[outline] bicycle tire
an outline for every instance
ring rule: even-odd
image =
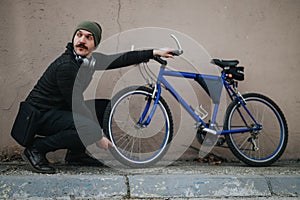
[[[259,123],[264,128],[254,137],[258,136],[254,140],[257,146],[253,145],[250,132],[242,133],[226,134],[225,138],[228,145],[233,154],[241,161],[251,166],[255,166],[259,167],[268,166],[272,164],[280,158],[284,152],[286,148],[288,140],[288,129],[287,122],[282,111],[273,100],[263,95],[255,93],[250,93],[242,95],[245,100],[247,107]],[[224,126],[224,130],[231,130],[237,127],[241,127],[242,121],[240,115],[238,114],[238,110],[243,113],[243,109],[238,101],[234,99],[228,107],[225,115]],[[248,123],[251,118],[245,118]],[[245,113],[244,117],[248,115]],[[256,146],[259,149],[255,149]]]
[[[173,121],[171,112],[165,100],[161,96],[159,100],[157,108],[149,125],[145,127],[141,127],[137,126],[137,122],[145,107],[145,104],[152,95],[153,89],[142,86],[131,86],[120,91],[112,98],[111,103],[108,105],[104,114],[103,126],[103,130],[105,134],[112,142],[115,147],[110,149],[110,150],[115,159],[126,166],[134,168],[143,168],[152,166],[160,160],[167,152],[173,136]],[[154,99],[150,101],[154,102]],[[150,113],[151,108],[149,110]]]

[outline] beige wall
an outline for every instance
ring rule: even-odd
[[[85,1],[73,0],[64,1],[56,0],[47,1],[39,0],[0,0],[0,112],[0,150],[11,148],[17,144],[10,138],[10,130],[20,101],[24,99],[49,63],[63,51],[66,43],[70,40],[74,26],[83,19],[95,20],[101,23],[104,30],[103,35],[104,39],[119,32],[134,28],[145,27],[161,27],[173,29],[188,35],[203,45],[212,57],[228,59],[238,58],[246,69],[246,80],[241,84],[243,91],[254,91],[264,93],[273,98],[280,106],[284,112],[288,121],[290,138],[284,158],[289,159],[299,159],[300,130],[297,125],[300,117],[300,93],[298,89],[300,72],[300,38],[300,0],[164,0],[89,0]]]

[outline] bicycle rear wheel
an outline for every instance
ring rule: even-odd
[[[225,135],[225,138],[228,145],[232,152],[238,159],[251,166],[266,166],[270,165],[279,159],[283,153],[287,145],[288,137],[288,129],[286,120],[283,113],[274,101],[263,95],[255,93],[243,94],[243,97],[245,99],[246,105],[250,112],[258,123],[262,125],[262,130],[255,132],[238,133]],[[255,124],[248,114],[238,101],[233,101],[228,107],[226,113],[224,125],[224,130],[233,130],[233,129],[249,127]],[[243,116],[247,124],[242,120],[241,116]]]
[[[114,145],[114,147],[111,151],[113,155],[118,161],[127,166],[138,168],[148,167],[156,163],[164,156],[168,149],[173,136],[173,121],[170,110],[168,106],[162,97],[160,97],[156,110],[149,125],[145,126],[140,125],[138,122],[147,105],[150,106],[149,111],[150,112],[155,99],[152,99],[152,89],[143,86],[139,87],[133,86],[135,87],[129,87],[122,90],[113,97],[111,104],[107,108],[104,115],[104,132]]]

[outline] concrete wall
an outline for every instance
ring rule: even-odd
[[[300,71],[300,38],[300,1],[296,0],[200,0],[113,0],[89,0],[85,1],[73,0],[64,1],[56,0],[47,1],[39,0],[0,0],[0,129],[0,150],[12,149],[17,145],[9,135],[19,102],[23,100],[51,61],[64,51],[64,47],[70,39],[76,24],[85,19],[95,20],[101,23],[104,30],[103,35],[104,40],[114,34],[130,29],[144,27],[161,27],[173,29],[186,34],[193,38],[202,45],[209,53],[213,57],[228,59],[238,58],[246,69],[246,80],[241,84],[243,91],[254,91],[264,93],[273,98],[280,106],[284,112],[288,121],[290,138],[284,159],[300,159],[298,151],[300,131],[297,125],[300,117],[300,94],[298,90]]]

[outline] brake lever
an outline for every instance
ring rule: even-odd
[[[163,65],[167,65],[167,61],[162,59],[160,56],[154,56],[154,58],[153,59],[159,63]]]

